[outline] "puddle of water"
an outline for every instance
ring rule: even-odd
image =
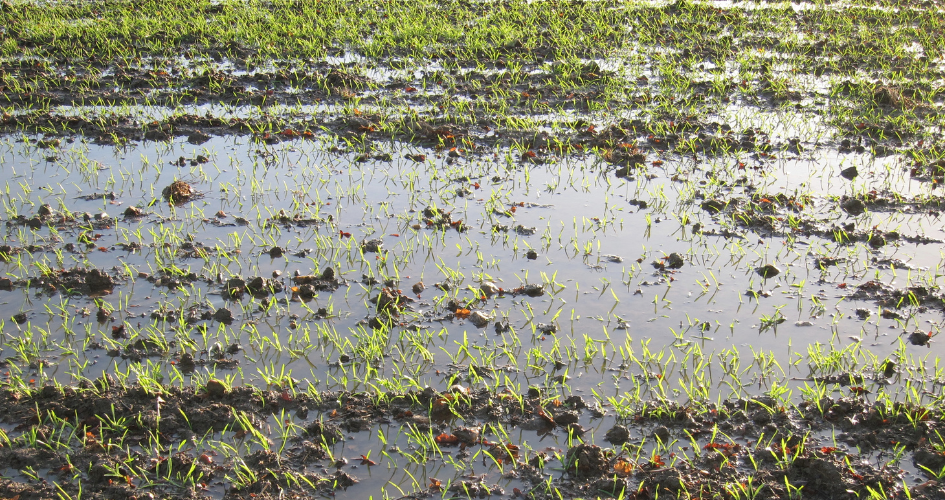
[[[918,268],[934,269],[943,258],[935,245],[906,245],[877,252],[861,244],[841,248],[814,236],[787,247],[784,240],[763,235],[734,238],[690,234],[693,221],[712,228],[716,221],[703,211],[686,209],[687,185],[670,179],[672,171],[713,169],[712,163],[662,165],[653,179],[617,180],[592,159],[561,159],[549,165],[535,166],[486,157],[453,161],[430,150],[422,163],[403,157],[413,150],[396,144],[381,147],[393,161],[352,162],[357,153],[329,153],[321,142],[296,142],[267,147],[239,138],[219,138],[197,147],[184,143],[107,148],[77,142],[63,145],[56,163],[35,158],[46,152],[9,142],[1,158],[10,189],[3,199],[8,245],[54,247],[48,251],[22,252],[3,266],[3,274],[17,280],[38,276],[39,268],[116,267],[121,285],[99,300],[115,311],[106,323],[95,322],[96,303],[56,292],[35,303],[33,290],[5,291],[4,318],[27,310],[29,324],[6,323],[3,356],[25,373],[66,382],[112,370],[126,372],[140,363],[141,349],[128,348],[138,339],[154,334],[176,342],[166,353],[147,357],[164,371],[182,350],[194,352],[198,360],[212,361],[213,348],[240,344],[241,350],[223,357],[239,361],[241,381],[260,384],[282,371],[322,389],[365,389],[365,376],[386,381],[409,374],[419,386],[448,384],[448,364],[470,360],[510,365],[502,378],[520,387],[549,383],[548,359],[569,359],[570,388],[585,391],[603,386],[625,391],[633,370],[613,370],[616,360],[600,365],[602,353],[611,358],[619,346],[649,342],[650,350],[675,349],[693,342],[705,350],[771,351],[789,376],[798,376],[791,362],[811,344],[845,344],[847,335],[863,335],[873,355],[883,358],[896,350],[901,327],[882,319],[874,326],[857,319],[838,282],[858,283],[875,274],[890,278],[893,272],[868,260],[885,254],[900,255]],[[895,158],[854,164],[876,173],[851,183],[821,170],[838,159],[829,152],[815,149],[808,160],[779,160],[754,182],[761,192],[801,192],[814,196],[812,215],[831,218],[831,196],[881,183],[901,192],[922,192],[922,186],[901,174]],[[350,282],[334,293],[320,293],[305,306],[282,293],[273,305],[261,299],[224,300],[218,278],[280,275],[288,288],[294,271],[307,274],[332,266]],[[501,335],[463,320],[447,320],[441,302],[455,295],[431,287],[450,278],[458,291],[490,279],[507,290],[529,283],[544,283],[551,295],[492,299],[479,306],[497,319],[505,318],[518,335]],[[419,329],[394,330],[377,344],[366,328],[380,285],[364,285],[362,274],[380,281],[394,277],[403,290],[422,280],[428,289],[415,298],[415,311],[400,318]],[[62,252],[64,242],[78,243],[82,228],[31,230],[12,221],[14,214],[33,215],[44,202],[61,211],[108,213],[115,225],[98,229],[94,247]],[[202,322],[208,329],[151,319],[159,304],[178,310],[231,308],[238,320],[231,326]],[[945,238],[926,214],[877,216],[880,226]],[[445,208],[471,228],[465,233],[425,229],[418,212],[430,204]],[[159,200],[161,187],[178,178],[192,182],[201,197],[179,208]],[[177,291],[138,276],[158,273],[165,268],[206,276]],[[811,262],[821,254],[840,255],[857,265],[824,274],[811,270]],[[674,251],[687,254],[687,265],[675,274],[661,274],[649,264]],[[780,262],[786,275],[766,282],[750,271],[766,262]],[[321,222],[305,228],[271,223],[281,211]],[[387,254],[360,253],[359,241],[382,238]],[[788,319],[776,329],[759,332],[760,320],[778,312]],[[535,227],[533,236],[493,231],[493,225]],[[130,205],[141,205],[150,215],[126,220],[120,215]],[[170,163],[202,155],[211,160],[205,164],[175,166]],[[334,364],[342,354],[367,356],[355,364]],[[774,295],[756,300],[744,293],[764,288]],[[908,324],[937,320],[935,313],[920,313]],[[129,338],[112,338],[112,327],[126,326]],[[21,362],[38,358],[57,361],[32,368]],[[270,258],[272,246],[283,246],[288,257]],[[326,320],[312,314],[322,306],[333,312]],[[942,354],[936,343],[916,354]],[[899,277],[899,283],[926,279],[918,270],[913,278]],[[556,335],[542,334],[541,325],[555,325]],[[186,250],[196,244],[207,250],[205,254]],[[509,212],[514,203],[536,203]],[[647,200],[646,211],[629,203]],[[707,332],[690,327],[708,321]],[[200,373],[221,373],[209,364]],[[115,192],[115,197],[78,198]],[[690,220],[685,227],[678,220],[684,212]],[[527,259],[528,249],[535,249],[538,259]],[[373,353],[392,348],[393,357]],[[121,250],[135,242],[141,250]]]

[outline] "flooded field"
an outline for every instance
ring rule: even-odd
[[[0,201],[0,494],[5,498],[944,498],[942,344],[945,145],[942,140],[942,4],[861,2],[360,2],[328,2],[62,3],[4,2],[0,11],[0,169],[4,183]]]

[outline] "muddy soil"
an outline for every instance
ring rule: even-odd
[[[624,4],[611,2],[411,2],[326,2],[148,4],[1,2],[0,10],[0,165],[7,183],[0,197],[0,496],[7,498],[423,498],[867,498],[945,498],[941,346],[944,182],[942,18],[938,4],[690,2]]]
[[[204,497],[211,484],[225,484],[223,498],[278,498],[286,496],[332,495],[331,490],[354,488],[367,470],[378,465],[371,459],[332,459],[331,448],[338,442],[357,438],[377,421],[394,422],[429,436],[447,454],[462,462],[481,456],[506,464],[504,476],[520,480],[514,492],[474,479],[446,484],[432,483],[412,496],[441,495],[446,488],[459,495],[549,498],[558,496],[643,498],[731,494],[730,488],[742,485],[767,498],[786,498],[796,488],[807,498],[853,498],[881,488],[891,497],[899,497],[904,473],[893,460],[880,467],[862,457],[888,453],[935,471],[945,465],[945,452],[929,444],[942,427],[941,414],[906,405],[879,405],[859,396],[805,402],[794,408],[784,408],[771,398],[725,401],[721,404],[683,406],[670,403],[645,403],[602,435],[585,434],[578,420],[600,418],[614,410],[573,396],[563,400],[544,398],[536,391],[519,395],[458,387],[444,393],[433,390],[387,395],[382,401],[365,394],[261,390],[249,387],[230,387],[213,379],[200,388],[121,386],[117,380],[107,377],[73,387],[48,386],[30,391],[5,390],[0,401],[7,430],[0,453],[0,466],[7,470],[46,469],[59,480],[55,489],[48,481],[2,482],[0,489],[6,497],[47,498],[62,491],[91,498]],[[571,447],[552,452],[526,449],[494,432],[495,424],[572,436]],[[240,458],[210,447],[207,437],[243,443],[262,433],[260,448]],[[294,413],[293,432],[280,443],[264,422]],[[941,498],[945,491],[934,479],[912,490],[912,498]],[[655,441],[662,445],[649,456],[634,455],[634,442]],[[243,466],[257,474],[255,480],[238,484],[230,483]],[[139,450],[145,441],[168,450],[166,455],[150,456]],[[817,437],[835,435],[835,442]]]

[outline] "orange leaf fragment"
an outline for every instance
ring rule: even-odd
[[[622,475],[629,475],[633,470],[633,465],[629,462],[623,459],[620,459],[615,463],[614,468],[615,472]]]
[[[454,445],[459,443],[459,438],[452,434],[441,433],[440,435],[435,438],[436,442],[441,445]]]

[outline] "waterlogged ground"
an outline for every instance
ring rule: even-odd
[[[2,6],[0,161],[2,172],[0,470],[3,496],[25,498],[274,498],[295,497],[392,498],[942,498],[945,454],[942,426],[942,223],[945,152],[941,141],[942,21],[939,4],[569,3],[221,3],[51,6],[13,1]]]

